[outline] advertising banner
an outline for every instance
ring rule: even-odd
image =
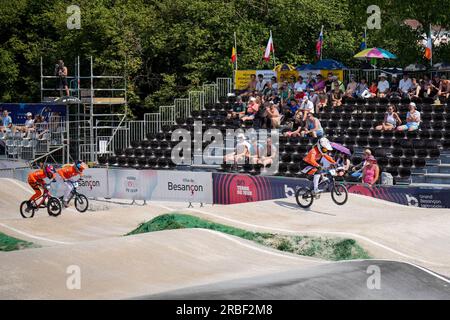
[[[234,84],[234,88],[237,90],[244,90],[248,87],[248,83],[249,83],[251,79],[250,80],[251,75],[255,75],[256,77],[256,70],[236,70],[235,73]]]
[[[272,77],[277,77],[277,72],[276,72],[272,70],[257,70],[256,73],[257,79],[259,75],[262,74],[264,78],[263,78],[265,82],[270,82]]]
[[[148,200],[152,198],[152,195],[157,183],[157,171],[149,170],[123,170],[120,169],[116,170],[109,170],[109,192],[111,198],[138,200]]]
[[[299,75],[301,75],[303,77],[304,81],[308,81],[315,78],[317,74],[321,74],[320,70],[305,70],[303,71],[299,71]]]
[[[212,178],[212,174],[207,172],[172,171],[158,171],[157,176],[157,187],[152,198],[154,200],[162,200],[173,201],[190,202],[213,203]]]
[[[288,70],[286,71],[280,71],[276,74],[278,75],[277,79],[279,83],[283,82],[284,81],[288,81],[289,83],[289,79],[292,77],[295,77],[295,81],[294,82],[296,81],[299,75],[299,71],[295,70]]]
[[[337,76],[340,81],[343,81],[344,79],[343,70],[320,70],[321,75],[326,79],[328,75],[329,72],[333,73],[334,76]]]

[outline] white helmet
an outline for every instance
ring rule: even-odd
[[[331,145],[329,140],[326,138],[320,138],[317,143],[317,146],[320,152],[323,154],[323,153],[327,153],[328,151],[332,151],[333,149]]]

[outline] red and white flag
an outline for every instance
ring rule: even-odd
[[[270,53],[273,52],[274,52],[274,48],[273,43],[272,34],[270,34],[270,37],[265,50],[263,58],[266,62],[270,61]]]
[[[432,58],[432,44],[431,33],[427,40],[427,44],[425,50],[424,56],[426,59],[431,60]]]

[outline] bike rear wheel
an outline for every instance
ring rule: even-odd
[[[26,209],[28,208],[28,201],[23,201],[20,206],[20,213],[23,218],[30,218],[34,217],[35,212],[35,208],[30,208],[30,209],[27,213]]]
[[[343,205],[347,202],[348,198],[348,193],[347,189],[344,185],[340,184],[336,184],[332,186],[331,194],[332,200],[338,205]]]
[[[89,202],[86,196],[82,194],[77,194],[75,197],[75,208],[81,213],[86,212],[89,206]]]
[[[295,195],[297,204],[301,207],[304,208],[308,208],[312,205],[314,198],[311,189],[302,187],[297,189]]]
[[[47,206],[47,210],[49,215],[55,217],[60,215],[62,210],[61,202],[57,198],[53,197],[51,197],[48,199]]]

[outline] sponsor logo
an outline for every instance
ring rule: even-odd
[[[125,182],[125,191],[128,193],[137,193],[138,191],[137,178],[134,176],[127,176]]]
[[[79,181],[79,186],[82,187],[90,188],[88,189],[91,190],[95,187],[100,187],[100,181],[98,180],[92,180],[93,177],[91,176],[85,175],[82,181]]]
[[[408,206],[420,207],[419,206],[419,202],[417,198],[412,196],[413,195],[407,194],[405,194]]]
[[[184,178],[182,183],[176,183],[169,181],[167,187],[169,192],[170,191],[189,191],[193,196],[195,192],[204,192],[204,186],[199,184],[195,184],[194,180],[192,179],[188,179]]]

